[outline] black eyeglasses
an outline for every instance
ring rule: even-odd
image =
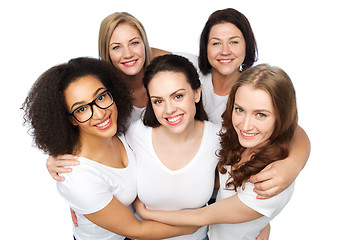
[[[106,90],[100,94],[91,102],[87,104],[85,104],[75,109],[69,113],[69,115],[75,118],[78,122],[82,123],[88,121],[93,115],[93,105],[95,105],[99,108],[101,109],[105,109],[111,106],[114,102],[111,93]]]

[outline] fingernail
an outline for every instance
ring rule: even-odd
[[[255,175],[251,175],[253,176],[250,176],[250,178],[249,182],[252,183],[251,178]]]
[[[261,197],[259,196],[257,196],[256,199],[261,199]]]

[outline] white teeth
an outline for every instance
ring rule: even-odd
[[[109,123],[110,119],[109,117],[107,120],[100,124],[96,125],[98,127],[103,127],[107,125]]]
[[[256,133],[246,133],[242,131],[241,131],[243,135],[247,137],[251,137],[256,135]]]
[[[223,63],[227,63],[231,62],[231,60],[218,60]]]
[[[179,115],[179,116],[172,118],[168,118],[166,119],[170,122],[174,122],[178,120],[183,117],[183,115]]]
[[[136,61],[137,60],[132,60],[134,61],[124,63],[124,65],[133,65]]]

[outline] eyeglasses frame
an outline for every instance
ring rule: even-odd
[[[106,109],[110,107],[114,102],[112,95],[108,90],[106,90],[101,93],[92,101],[90,103],[84,104],[78,107],[72,111],[68,113],[68,115],[73,117],[74,119],[80,123],[82,123],[86,122],[92,118],[94,112],[93,111],[93,105],[94,105],[101,109]],[[81,107],[86,106],[88,106],[87,105],[91,107],[91,115],[87,120],[81,121],[76,118],[74,114],[75,111]],[[105,107],[104,108],[99,106],[96,102],[97,98],[104,94],[107,93],[110,97],[112,101],[112,102],[109,106]]]

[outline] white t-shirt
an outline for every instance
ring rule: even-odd
[[[227,240],[231,239],[236,240],[255,240],[259,233],[275,216],[279,214],[289,201],[292,195],[294,188],[294,182],[288,188],[272,198],[261,200],[263,199],[256,199],[257,194],[253,191],[254,187],[254,184],[247,182],[243,191],[242,188],[238,188],[237,192],[230,190],[224,190],[225,184],[229,177],[230,166],[227,166],[227,174],[219,174],[220,182],[220,187],[216,201],[230,197],[238,193],[238,198],[246,205],[264,216],[248,222],[237,224],[222,224],[210,225],[210,229],[208,233],[210,240]],[[225,213],[229,215],[234,213]]]
[[[127,128],[129,127],[131,123],[136,121],[142,118],[142,115],[144,111],[146,108],[147,107],[140,108],[133,106],[132,111],[130,117],[127,122]]]
[[[210,73],[206,75],[202,74],[199,68],[198,63],[198,57],[194,55],[186,53],[174,53],[180,55],[184,57],[191,61],[197,70],[201,82],[202,90],[202,96],[204,109],[208,116],[208,120],[213,123],[221,124],[222,120],[221,116],[225,110],[228,98],[228,95],[224,96],[217,95],[214,91],[212,81],[212,74]]]
[[[135,155],[126,143],[124,136],[119,137],[126,150],[128,158],[128,166],[125,168],[113,168],[82,157],[79,157],[80,165],[72,167],[73,171],[69,174],[60,174],[65,177],[65,181],[57,181],[57,187],[58,191],[68,204],[75,212],[78,220],[78,227],[73,227],[73,233],[77,240],[113,240],[124,239],[124,237],[111,232],[98,226],[86,218],[83,214],[90,214],[99,211],[108,205],[114,196],[134,213],[134,210],[131,204],[135,199],[137,194],[136,181],[136,162]]]
[[[215,170],[218,160],[215,154],[216,150],[220,148],[219,141],[217,134],[220,129],[220,125],[216,125],[206,121],[204,123],[204,132],[199,150],[191,161],[183,168],[174,171],[167,168],[160,160],[156,154],[152,142],[152,128],[144,126],[141,119],[131,125],[126,134],[126,138],[129,144],[136,154],[138,167],[137,178],[138,197],[149,209],[168,210],[179,210],[187,208],[198,208],[204,206],[210,198],[214,188]],[[206,237],[207,226],[201,228],[193,234],[176,237],[169,239],[182,240],[199,240]]]

